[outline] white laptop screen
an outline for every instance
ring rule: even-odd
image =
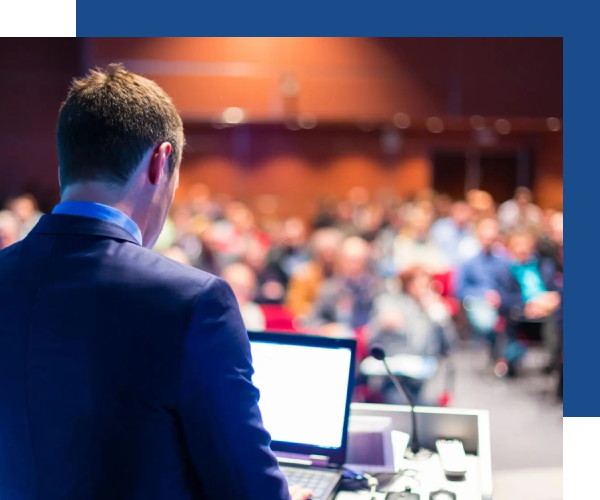
[[[259,341],[251,341],[251,348],[255,373],[252,380],[261,393],[259,405],[265,426],[274,441],[302,444],[325,448],[338,448],[342,446],[352,352],[348,347],[331,348],[282,344]]]

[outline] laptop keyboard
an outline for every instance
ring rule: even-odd
[[[287,481],[289,486],[298,485],[310,489],[313,493],[312,500],[326,500],[333,488],[337,483],[339,477],[339,473],[326,471],[284,467],[280,467]]]

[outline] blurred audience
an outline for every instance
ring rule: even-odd
[[[154,249],[174,260],[221,276],[231,284],[248,330],[265,330],[268,321],[289,321],[290,328],[302,328],[309,332],[338,337],[356,335],[362,342],[383,344],[390,355],[397,353],[443,356],[448,352],[455,332],[455,321],[470,327],[472,333],[489,341],[494,359],[507,359],[513,372],[524,350],[518,338],[533,327],[541,327],[553,360],[559,359],[562,334],[563,212],[542,211],[533,203],[531,191],[522,187],[496,211],[493,196],[482,190],[470,190],[464,202],[426,188],[403,201],[390,189],[373,194],[361,186],[355,186],[339,201],[326,195],[320,199],[309,231],[303,218],[282,216],[280,200],[272,195],[261,196],[248,205],[223,194],[213,194],[205,184],[193,184],[174,208]],[[25,237],[42,215],[33,196],[23,195],[9,200],[0,216],[0,250]],[[454,296],[464,303],[466,321],[457,314]],[[449,277],[441,298],[436,289],[442,276]],[[507,345],[498,345],[497,338],[507,338]],[[271,316],[276,309],[283,314]]]

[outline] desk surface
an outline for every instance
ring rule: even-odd
[[[403,460],[402,469],[412,471],[412,477],[401,476],[391,485],[384,490],[389,491],[404,491],[406,486],[410,486],[412,491],[419,494],[422,500],[429,500],[429,493],[442,489],[454,492],[459,500],[481,500],[479,473],[480,466],[478,457],[471,455],[467,456],[468,471],[463,481],[450,481],[445,477],[437,454],[433,454],[430,458],[423,460]],[[344,492],[337,493],[336,500],[347,500],[370,499],[368,492]],[[377,493],[376,499],[385,499],[386,493]]]

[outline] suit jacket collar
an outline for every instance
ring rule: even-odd
[[[116,224],[109,222],[93,218],[59,214],[48,214],[43,216],[32,230],[31,233],[44,234],[60,234],[85,235],[105,237],[130,242],[139,246],[138,242],[128,231]]]

